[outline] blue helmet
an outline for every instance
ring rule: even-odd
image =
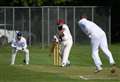
[[[22,33],[21,32],[17,32],[17,36],[22,36]]]

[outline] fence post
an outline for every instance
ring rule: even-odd
[[[5,36],[7,36],[6,29],[7,31],[6,26],[6,8],[4,8],[4,27],[5,31],[4,32]]]
[[[15,32],[15,8],[12,8],[13,10],[12,14],[13,12],[13,28],[12,28]],[[13,37],[15,37],[15,34],[13,32]]]
[[[67,25],[67,7],[65,7],[65,21]]]
[[[31,47],[31,8],[29,8],[29,44]]]
[[[44,7],[42,7],[42,48],[44,48]]]
[[[48,9],[48,45],[49,47],[50,39],[50,32],[49,25],[50,27],[49,23],[50,25],[49,13],[49,6]]]
[[[92,7],[92,20],[94,23],[94,7]]]
[[[109,44],[111,44],[111,8],[109,8],[109,19],[108,17],[109,21],[108,24],[109,22]]]
[[[76,28],[75,30],[76,25],[75,16],[75,6],[73,9],[73,16],[74,24],[73,28],[74,26],[73,31],[74,41],[74,45],[76,41],[76,35],[75,37]]]

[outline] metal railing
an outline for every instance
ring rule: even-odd
[[[39,7],[0,7],[0,24],[4,24],[2,25],[0,25],[0,29],[10,30],[15,31],[17,30],[22,31],[27,38],[30,45],[35,44],[35,43],[40,44],[41,47],[49,46],[51,42],[51,40],[54,34],[56,33],[57,29],[56,20],[60,18],[65,20],[65,23],[67,23],[69,27],[73,37],[74,43],[74,44],[77,43],[88,42],[88,38],[83,34],[77,24],[78,21],[80,17],[80,15],[85,13],[88,17],[88,19],[89,19],[95,22],[99,25],[100,25],[102,29],[106,32],[108,39],[109,43],[111,43],[111,17],[110,8],[101,7],[91,6],[43,6]],[[16,35],[11,35],[14,36]]]

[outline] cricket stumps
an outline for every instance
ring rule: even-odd
[[[60,46],[58,42],[57,41],[54,45],[53,54],[53,64],[58,66],[61,65],[61,59],[60,50]]]

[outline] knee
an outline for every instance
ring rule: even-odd
[[[24,50],[25,53],[29,53],[29,50],[27,49]]]
[[[17,52],[15,52],[11,54],[13,55],[11,56],[16,56]]]
[[[16,49],[15,51],[14,49],[12,52],[13,55],[16,55],[17,53]]]
[[[97,56],[98,56],[98,51],[94,51],[93,53],[92,51],[92,56],[93,58]]]

